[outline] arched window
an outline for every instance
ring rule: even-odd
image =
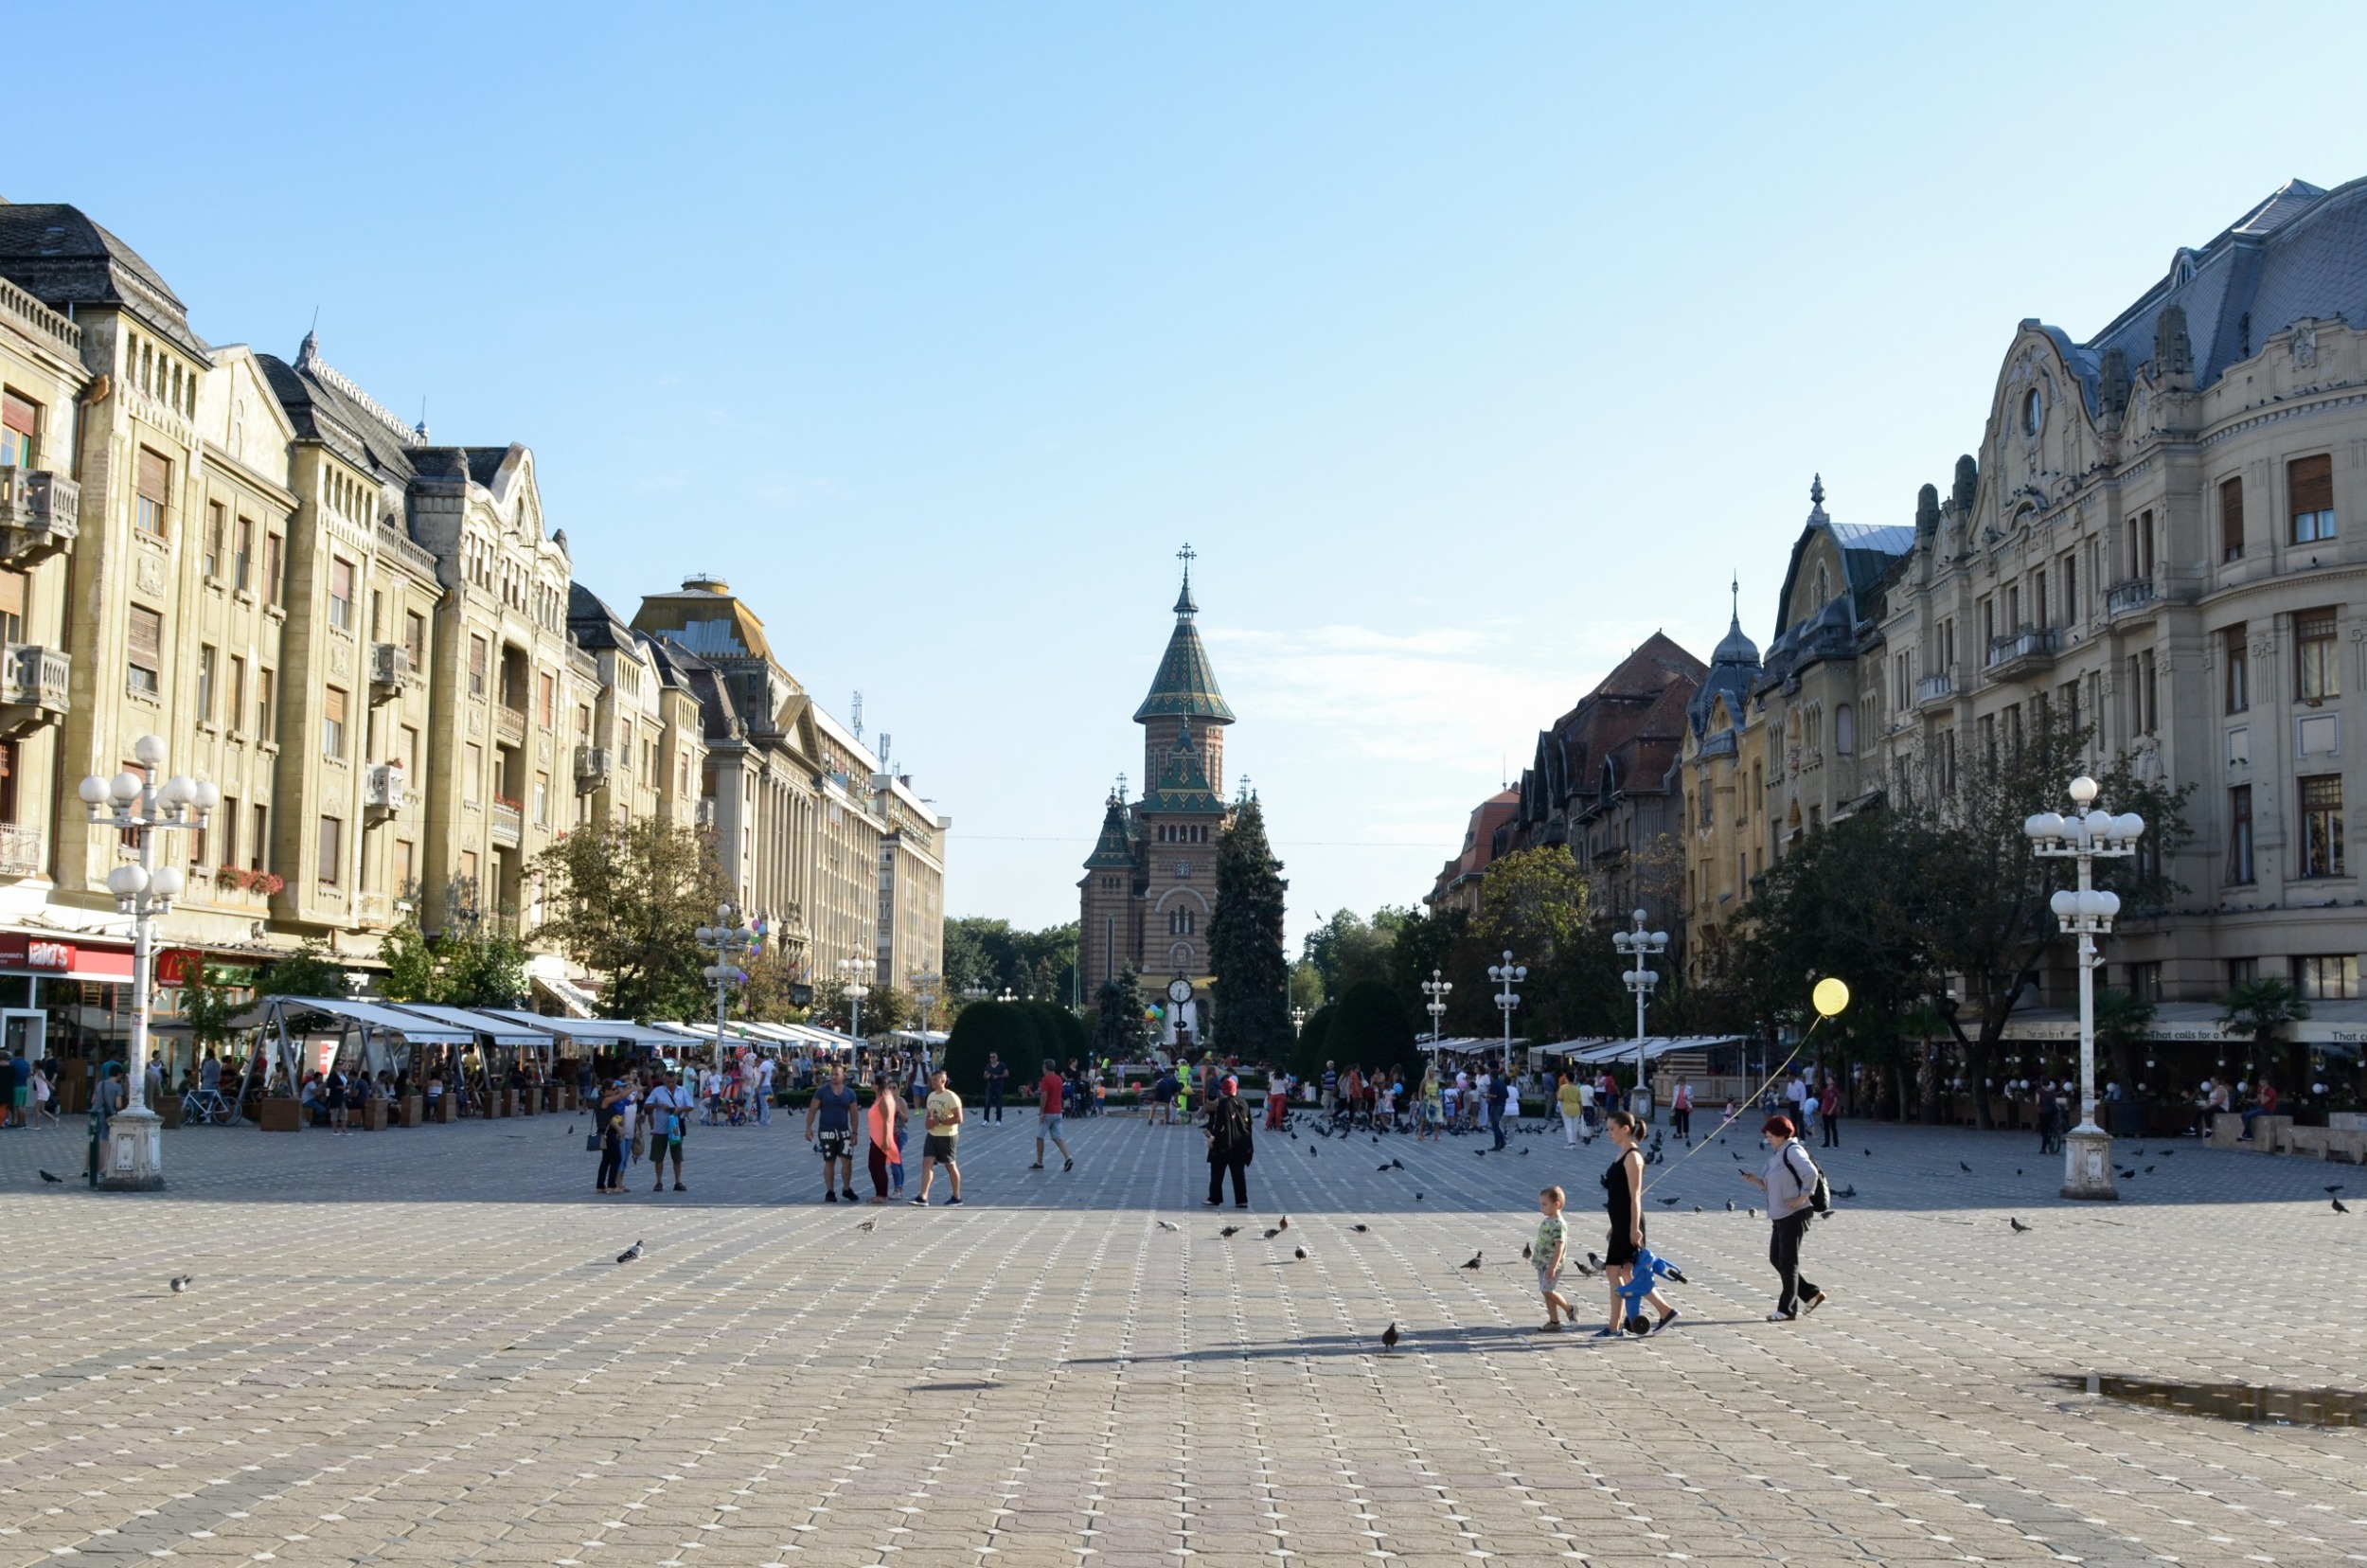
[[[2025,435],[2034,437],[2039,434],[2043,420],[2043,401],[2039,391],[2034,387],[2026,393],[2023,402],[2022,419]]]
[[[1851,704],[1844,703],[1837,705],[1834,726],[1835,748],[1838,755],[1854,755],[1854,711]]]

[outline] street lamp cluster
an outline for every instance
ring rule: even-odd
[[[2080,1026],[2079,1092],[2081,1121],[2066,1137],[2063,1198],[2116,1199],[2109,1132],[2095,1122],[2094,972],[2102,961],[2095,938],[2109,934],[2121,906],[2116,893],[2092,887],[2094,862],[2133,856],[2146,826],[2136,812],[2115,815],[2095,806],[2099,786],[2085,775],[2072,780],[2067,790],[2075,810],[2070,814],[2042,811],[2027,818],[2023,829],[2038,857],[2073,859],[2077,868],[2077,888],[2057,890],[2049,902],[2063,933],[2078,936]]]
[[[1503,1016],[1505,1070],[1510,1071],[1510,1053],[1512,1016],[1520,1002],[1514,987],[1526,981],[1527,967],[1513,962],[1514,954],[1509,949],[1502,953],[1502,963],[1488,967],[1487,979],[1500,987],[1495,1001]]]
[[[98,1185],[125,1190],[150,1190],[162,1187],[160,1117],[146,1103],[145,1091],[152,987],[154,923],[185,890],[185,879],[178,867],[156,865],[157,834],[176,830],[204,830],[222,795],[215,784],[178,775],[157,781],[167,760],[167,745],[160,737],[141,737],[133,747],[140,771],[84,777],[78,791],[93,824],[133,835],[136,861],[116,866],[105,879],[119,912],[133,918],[134,952],[133,1006],[124,1107],[110,1119],[108,1142],[93,1173]]]
[[[843,993],[850,1005],[850,1033],[860,1040],[860,1014],[862,1003],[870,993],[869,982],[876,972],[877,962],[874,958],[851,956],[840,958],[835,964],[842,982]]]
[[[744,985],[750,977],[740,963],[760,945],[761,936],[738,919],[731,904],[723,903],[716,908],[717,924],[698,928],[693,936],[702,951],[714,956],[715,961],[703,967],[701,973],[716,988],[717,1024],[717,1062],[722,1062],[726,1046],[725,1035],[729,992],[733,987]]]
[[[1613,933],[1614,948],[1632,964],[1621,977],[1634,996],[1636,1016],[1635,1098],[1640,1114],[1649,1119],[1650,1098],[1646,1062],[1646,1009],[1647,1000],[1657,987],[1660,975],[1648,966],[1648,960],[1665,954],[1670,941],[1667,932],[1647,930],[1647,912],[1640,907],[1631,912],[1631,929]]]

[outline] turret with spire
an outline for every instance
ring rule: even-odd
[[[1201,771],[1208,779],[1222,778],[1222,726],[1233,723],[1235,716],[1218,687],[1208,655],[1195,627],[1196,607],[1188,574],[1197,554],[1187,543],[1176,553],[1183,563],[1182,584],[1174,609],[1176,623],[1149,691],[1133,717],[1145,726],[1145,778],[1155,782],[1161,775],[1162,760],[1171,749],[1181,728],[1190,720],[1198,720]]]

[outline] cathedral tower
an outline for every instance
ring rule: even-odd
[[[1187,544],[1178,555],[1185,563],[1173,631],[1148,694],[1133,717],[1144,728],[1144,791],[1130,804],[1123,780],[1106,801],[1103,825],[1080,882],[1080,980],[1087,998],[1130,965],[1139,971],[1146,992],[1155,1000],[1179,976],[1200,990],[1208,983],[1208,930],[1214,908],[1216,849],[1226,812],[1222,798],[1223,731],[1236,718],[1222,697],[1195,624],[1197,610],[1188,580],[1193,552]]]

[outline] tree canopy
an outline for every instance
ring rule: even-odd
[[[1017,930],[1006,919],[964,916],[945,920],[941,967],[946,995],[957,997],[967,989],[981,988],[991,997],[1007,989],[1022,999],[1068,1002],[1075,987],[1079,928],[1075,921],[1036,931]]]
[[[703,1013],[710,990],[700,971],[709,960],[694,941],[697,929],[711,924],[729,893],[710,833],[650,817],[578,827],[540,854],[533,864],[547,879],[545,936],[605,980],[604,1003],[613,1015],[639,1020],[688,1018]]]

